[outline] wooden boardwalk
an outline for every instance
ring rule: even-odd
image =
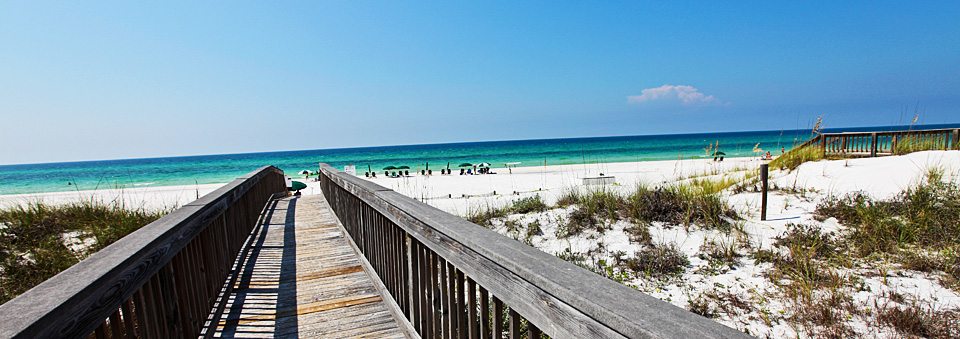
[[[394,304],[386,302],[390,297],[381,291],[347,238],[323,196],[289,197],[271,202],[264,220],[269,222],[257,232],[240,276],[220,318],[214,336],[219,337],[310,337],[314,338],[385,337],[404,338],[406,333],[398,318]]]

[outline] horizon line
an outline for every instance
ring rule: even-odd
[[[506,142],[533,141],[573,140],[582,139],[636,137],[673,136],[707,134],[726,134],[772,132],[786,132],[809,131],[809,129],[780,129],[778,130],[755,130],[733,131],[699,132],[677,133],[649,134],[616,135],[594,136],[584,136],[516,139],[463,141],[426,143],[417,143],[393,145],[381,145],[359,146],[282,150],[277,150],[204,154],[153,156],[105,159],[61,161],[25,163],[0,164],[0,167],[7,167],[41,165],[64,164],[119,161],[146,160],[215,156],[244,155],[250,155],[276,153],[287,153],[315,151],[358,150],[362,149],[385,148],[438,145],[453,145]],[[846,126],[842,127],[827,127],[822,130],[853,129],[874,128],[936,126],[959,126],[960,122],[953,122],[949,123],[942,123],[907,125]]]

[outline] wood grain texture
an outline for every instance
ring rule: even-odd
[[[212,337],[406,337],[380,290],[375,285],[322,196],[305,196],[280,199],[273,208],[270,218],[256,237],[225,306],[225,311],[216,321],[217,325]]]

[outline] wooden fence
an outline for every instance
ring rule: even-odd
[[[380,186],[321,164],[320,180],[323,193],[355,243],[372,266],[394,300],[422,338],[500,338],[503,333],[510,338],[539,338],[543,336],[570,338],[732,338],[748,337],[743,333],[649,296],[543,252]]]
[[[815,146],[821,149],[825,157],[873,157],[887,155],[902,154],[922,150],[955,150],[960,149],[960,129],[946,129],[910,130],[895,131],[865,132],[823,133],[793,149],[798,149],[809,146]]]
[[[0,324],[0,337],[45,338],[90,336],[100,338],[140,337],[153,338],[197,337],[209,326],[216,326],[207,320],[211,312],[222,312],[224,296],[228,295],[234,279],[239,256],[266,203],[276,194],[287,194],[283,171],[268,165],[242,177],[130,234],[0,307],[4,322]]]

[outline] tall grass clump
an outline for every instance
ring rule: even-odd
[[[523,214],[546,211],[548,207],[539,195],[523,198],[513,201],[509,206],[495,206],[488,204],[484,206],[477,206],[469,209],[464,218],[476,224],[487,227],[492,227],[494,219],[504,218],[511,214]]]
[[[699,189],[701,194],[716,194],[721,192],[726,189],[735,185],[741,181],[729,176],[723,176],[717,179],[713,179],[697,178],[690,180],[689,185],[697,189]]]
[[[823,150],[818,145],[807,145],[799,148],[792,149],[772,160],[769,164],[770,167],[783,170],[794,170],[802,164],[806,162],[823,160],[824,158]]]
[[[638,186],[636,190],[626,198],[627,206],[626,212],[628,216],[636,221],[645,223],[656,222],[678,225],[689,226],[695,224],[711,229],[728,229],[732,226],[729,220],[737,217],[736,212],[726,204],[720,195],[694,186],[682,184],[672,186],[652,188],[642,185]]]
[[[29,203],[0,209],[0,256],[0,303],[6,302],[36,285],[77,263],[81,260],[167,213],[168,211],[152,211],[141,209],[129,209],[119,204],[109,204],[91,201],[58,205],[51,205],[40,202]]]
[[[943,150],[943,143],[947,140],[939,138],[946,138],[942,137],[915,135],[905,135],[898,137],[897,141],[892,150],[895,155],[902,155],[920,151],[935,150]]]
[[[548,209],[548,207],[544,202],[538,194],[533,196],[519,199],[513,202],[512,206],[510,208],[510,212],[515,213],[524,214],[536,212],[542,212]]]
[[[483,206],[473,206],[468,209],[464,218],[473,223],[489,228],[493,226],[493,219],[503,218],[509,215],[509,207],[499,207],[488,204]]]
[[[604,231],[608,225],[604,221],[611,220],[618,220],[625,204],[624,198],[614,191],[606,189],[599,189],[581,193],[571,193],[571,197],[565,198],[575,202],[575,208],[569,213],[567,225],[558,230],[558,237],[567,237],[579,234],[586,230],[594,230],[600,232]]]

